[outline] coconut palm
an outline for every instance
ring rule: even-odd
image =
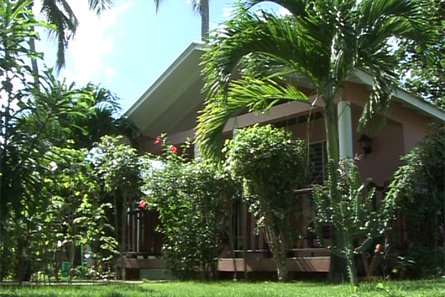
[[[47,23],[54,25],[55,29],[50,32],[50,36],[57,40],[58,44],[56,67],[59,71],[65,64],[65,49],[67,48],[69,40],[75,35],[79,23],[67,0],[41,0],[41,12]],[[113,0],[88,0],[90,10],[99,15],[101,13],[105,10],[111,7]],[[35,70],[38,68],[34,65]],[[35,4],[36,0],[32,2]]]
[[[373,84],[368,101],[364,108],[360,121],[360,127],[372,125],[373,115],[386,112],[389,106],[392,92],[396,86],[395,59],[392,53],[390,42],[395,37],[417,40],[421,37],[422,11],[418,1],[400,0],[269,0],[289,10],[289,14],[278,16],[272,13],[255,11],[255,5],[267,1],[261,0],[250,0],[244,5],[239,5],[236,15],[224,23],[219,32],[212,37],[203,58],[205,89],[208,95],[198,120],[196,139],[201,153],[208,156],[217,156],[224,126],[229,119],[247,108],[250,111],[267,109],[283,100],[297,100],[309,102],[305,96],[296,90],[295,79],[303,79],[309,82],[316,91],[316,99],[324,103],[325,129],[329,159],[335,161],[339,160],[337,123],[334,103],[341,97],[340,91],[343,83],[357,70],[363,70],[373,77]]]
[[[209,0],[190,0],[190,3],[194,11],[198,12],[201,16],[201,36],[202,40],[208,39],[207,38],[209,31]],[[156,6],[156,11],[158,11],[160,5],[163,0],[154,0],[154,2]]]

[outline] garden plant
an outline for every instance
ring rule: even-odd
[[[157,167],[149,166],[145,173],[145,179],[143,189],[147,196],[143,205],[158,210],[160,222],[158,229],[163,235],[162,257],[166,260],[167,265],[173,275],[181,279],[188,279],[200,277],[201,270],[205,279],[213,279],[216,275],[216,259],[221,242],[221,232],[225,229],[226,215],[236,192],[233,182],[228,175],[223,173],[221,164],[205,162],[199,159],[191,160],[187,154],[190,150],[190,145],[186,145],[180,148],[168,143],[168,138],[164,135],[156,140],[157,145],[162,146],[162,155],[158,158],[151,158],[159,163]]]
[[[225,166],[235,179],[239,179],[243,181],[244,200],[249,206],[257,221],[258,226],[264,228],[267,240],[273,256],[277,264],[277,274],[278,280],[283,281],[288,279],[288,271],[286,261],[288,249],[297,236],[290,225],[291,218],[295,216],[297,211],[294,206],[293,194],[296,189],[303,186],[307,183],[308,164],[307,155],[307,148],[302,140],[292,140],[290,132],[269,125],[264,126],[255,126],[237,130],[235,137],[226,144],[227,158],[225,162]]]

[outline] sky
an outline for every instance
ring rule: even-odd
[[[113,8],[105,12],[99,17],[88,10],[87,0],[68,0],[80,23],[74,39],[70,41],[66,56],[67,63],[65,68],[59,75],[60,79],[66,78],[67,82],[75,82],[77,86],[82,86],[89,82],[100,85],[112,91],[121,99],[120,103],[124,112],[128,109],[181,53],[192,41],[200,40],[201,22],[199,14],[193,11],[187,0],[163,0],[157,14],[153,0],[115,0]],[[230,16],[233,0],[210,0],[210,28],[214,28],[224,19]],[[50,67],[54,67],[56,43],[42,34],[42,42],[37,49],[45,52],[45,63]]]

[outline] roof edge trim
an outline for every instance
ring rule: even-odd
[[[445,122],[445,112],[439,108],[405,91],[400,88],[396,88],[396,89],[392,95],[402,102],[405,103],[413,108],[439,120]],[[356,70],[354,74],[365,84],[369,86],[373,86],[373,80],[371,75],[362,70]]]
[[[130,118],[135,111],[141,106],[150,95],[155,90],[176,70],[181,63],[185,60],[195,51],[204,51],[204,47],[203,47],[205,43],[201,41],[192,41],[181,53],[167,69],[164,71],[162,73],[140,97],[123,113],[123,117]]]

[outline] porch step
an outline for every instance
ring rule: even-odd
[[[263,257],[253,258],[250,257],[245,259],[241,258],[222,258],[218,259],[218,271],[223,272],[245,272],[265,272],[263,271],[271,272],[276,271],[276,264],[274,258],[261,258]],[[294,272],[328,272],[330,264],[330,256],[321,256],[319,257],[297,257],[287,258],[287,262],[288,270]]]
[[[123,268],[126,269],[166,269],[166,267],[165,262],[161,259],[146,259],[128,258],[124,258],[123,261]]]
[[[296,248],[292,249],[289,249],[287,256],[290,257],[318,257],[329,256],[330,252],[324,248]],[[256,258],[260,257],[265,258],[272,258],[271,250],[262,249],[260,250],[234,250],[235,258],[243,258],[243,254],[245,254],[247,259],[252,257]]]

